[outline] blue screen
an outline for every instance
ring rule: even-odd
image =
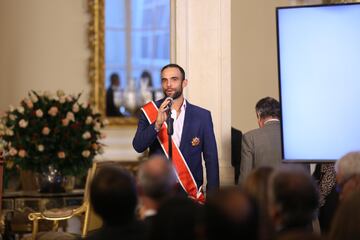
[[[284,160],[303,160],[307,161],[336,160],[350,151],[360,150],[360,19],[360,4],[344,4],[339,5],[281,8],[277,9],[278,46],[280,91],[280,96],[282,112],[282,126],[283,156]]]

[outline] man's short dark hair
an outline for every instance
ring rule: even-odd
[[[271,97],[267,97],[260,99],[255,106],[256,112],[260,118],[271,117],[278,118],[279,120],[281,115],[280,110],[280,106],[279,102],[275,99]]]
[[[137,203],[137,196],[136,187],[134,179],[129,172],[124,169],[114,166],[108,166],[106,167],[100,168],[98,172],[93,179],[90,189],[90,195],[91,203],[95,211],[107,225],[116,225],[123,224],[132,220],[135,215],[135,210]]]
[[[305,227],[311,224],[313,217],[314,219],[315,212],[318,206],[318,192],[314,181],[310,175],[302,169],[298,168],[287,168],[285,169],[281,169],[275,172],[270,180],[271,184],[271,190],[270,197],[272,204],[279,208],[283,223],[282,222],[283,227]]]
[[[181,80],[185,80],[185,72],[183,68],[177,64],[171,63],[169,64],[164,66],[161,70],[161,75],[165,69],[170,68],[176,68],[181,72],[182,78]]]
[[[110,76],[110,81],[111,85],[113,85],[117,82],[121,83],[120,82],[120,76],[116,73],[112,73]]]

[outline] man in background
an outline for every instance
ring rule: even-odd
[[[106,116],[122,116],[121,111],[120,113],[119,107],[116,106],[114,99],[115,92],[121,90],[119,89],[120,85],[120,78],[118,74],[116,73],[112,73],[110,77],[110,86],[107,88],[106,93]]]
[[[265,97],[257,102],[255,107],[259,128],[250,131],[243,135],[241,150],[240,178],[242,182],[253,169],[262,166],[278,167],[281,163],[282,158],[281,153],[281,139],[280,116],[280,105],[278,101],[270,97]]]

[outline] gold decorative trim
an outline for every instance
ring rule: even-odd
[[[105,0],[88,0],[88,10],[91,16],[88,28],[88,42],[90,50],[89,67],[88,71],[89,79],[91,87],[90,94],[90,103],[104,116],[106,116],[105,105],[105,97],[106,93],[105,84]],[[109,121],[110,125],[134,125],[137,123],[137,119],[134,117],[107,117]]]

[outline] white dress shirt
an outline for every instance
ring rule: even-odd
[[[182,105],[180,108],[180,112],[178,116],[177,115],[177,111],[174,109],[173,108],[171,112],[171,116],[174,120],[173,127],[174,130],[172,138],[175,144],[179,147],[180,147],[181,138],[182,134],[183,127],[185,116],[186,102],[185,98]]]

